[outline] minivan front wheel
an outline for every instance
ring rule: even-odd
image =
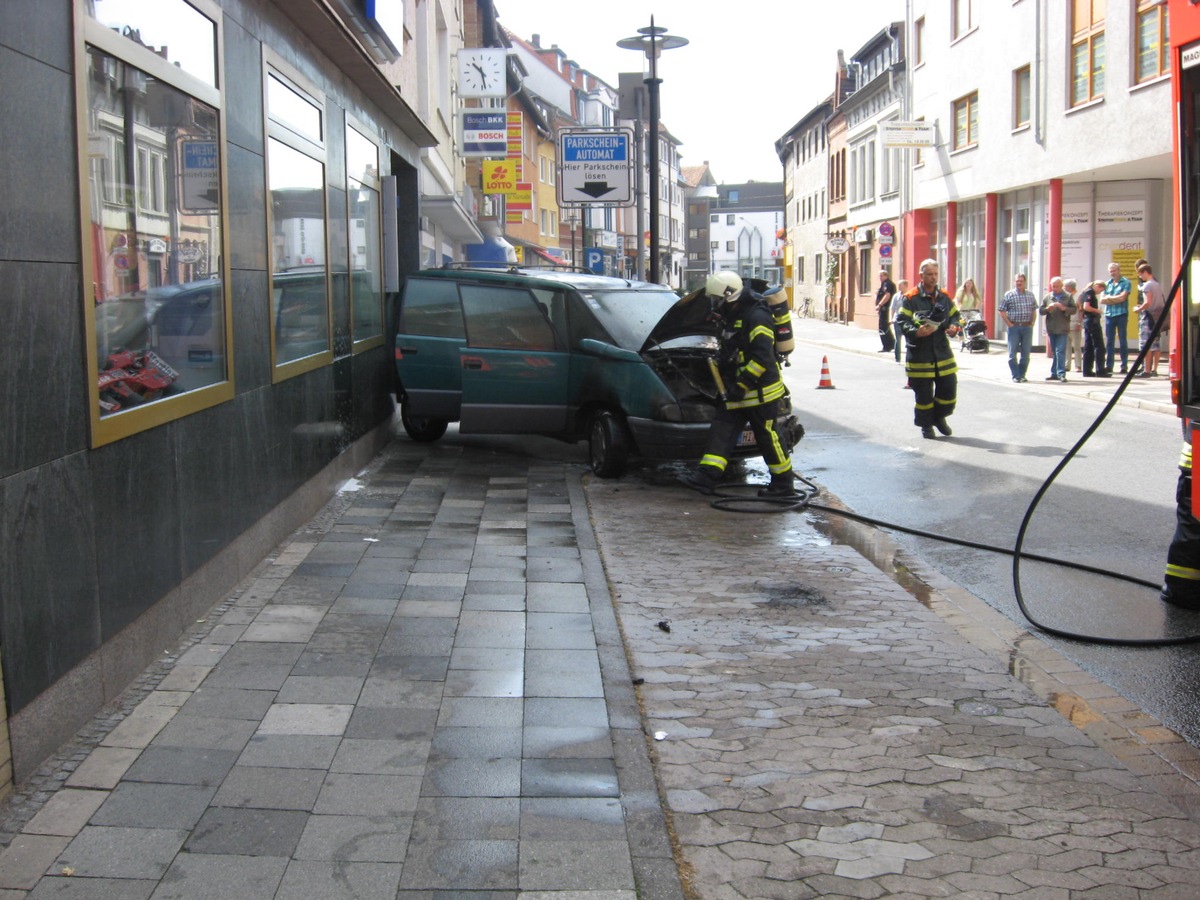
[[[592,470],[599,478],[616,478],[623,473],[629,455],[632,442],[627,428],[616,415],[606,409],[593,414],[589,424],[589,456]]]
[[[401,403],[401,420],[405,431],[412,440],[420,442],[434,442],[443,436],[447,429],[448,424],[446,420],[430,417],[412,415],[409,410],[408,403]]]

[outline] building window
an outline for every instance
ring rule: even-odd
[[[728,202],[733,203],[739,202],[739,191],[735,190],[731,190],[728,194]]]
[[[227,252],[221,189],[224,160],[220,120],[223,99],[215,78],[221,12],[209,3],[167,0],[114,10],[112,4],[87,4],[76,59],[86,87],[80,98],[86,130],[81,136],[88,162],[81,176],[82,239],[88,268],[86,302],[93,445],[99,445],[233,398],[228,363]],[[178,58],[169,51],[188,47]]]
[[[954,139],[953,150],[959,150],[977,145],[978,136],[978,93],[974,92],[953,102]]]
[[[914,67],[924,64],[925,20],[925,19],[922,15],[914,22],[913,37],[913,57]]]
[[[314,369],[332,360],[326,196],[325,123],[323,100],[314,87],[302,83],[297,73],[283,71],[281,62],[267,62],[267,184],[270,197],[269,216],[271,291],[271,328],[274,368],[273,377],[277,380]]]
[[[735,224],[736,216],[735,214],[726,214],[726,225],[731,226]]]
[[[710,224],[719,224],[720,220],[720,214],[710,214]]]
[[[1104,22],[1106,0],[1074,0],[1072,18],[1071,77],[1071,106],[1077,106],[1102,97],[1104,93],[1105,55],[1105,41]]]
[[[1136,81],[1140,83],[1155,79],[1170,72],[1170,55],[1168,25],[1168,6],[1166,0],[1142,0],[1138,4],[1137,14]]]
[[[805,256],[798,256],[796,266],[796,277],[798,283],[803,283],[805,279]]]
[[[1030,121],[1030,106],[1031,68],[1027,65],[1014,71],[1013,78],[1013,129],[1029,125]]]
[[[735,241],[731,240],[727,240],[725,250],[728,252],[735,252]]]
[[[871,252],[869,248],[861,248],[859,252],[858,275],[858,290],[860,294],[870,294],[873,286],[872,279]]]
[[[974,26],[973,21],[972,0],[951,0],[951,40],[956,40],[964,36],[972,30]]]
[[[379,172],[379,150],[376,143],[354,127],[346,127],[346,138],[350,310],[350,336],[354,348],[367,349],[367,340],[373,346],[381,343],[383,330],[381,187]],[[335,337],[340,329],[335,328]]]

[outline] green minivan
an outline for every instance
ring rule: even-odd
[[[632,454],[651,460],[699,459],[718,400],[710,361],[718,358],[718,326],[702,290],[681,299],[667,287],[561,269],[447,267],[421,271],[407,278],[401,295],[394,349],[402,423],[409,437],[419,441],[436,441],[454,421],[462,434],[537,434],[574,442],[587,439],[592,470],[600,477],[620,476]],[[747,430],[739,440],[738,456],[758,455],[753,434]]]

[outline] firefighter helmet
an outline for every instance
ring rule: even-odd
[[[731,300],[743,290],[743,280],[734,272],[727,270],[723,270],[709,276],[706,282],[705,290],[708,295],[724,300]]]

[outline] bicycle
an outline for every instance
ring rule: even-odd
[[[815,316],[812,308],[813,302],[812,297],[806,297],[801,301],[800,314],[802,318],[809,318]]]

